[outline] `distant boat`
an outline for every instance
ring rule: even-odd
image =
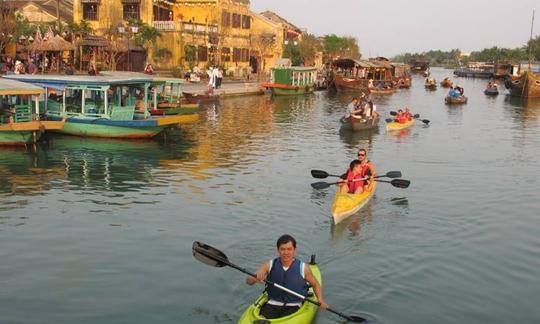
[[[441,87],[448,88],[448,87],[452,87],[453,83],[447,76],[446,78],[442,79],[444,80],[440,82]]]
[[[510,79],[505,82],[505,86],[510,90],[510,95],[514,96],[526,98],[540,98],[540,74],[535,73],[530,71],[527,71],[522,73],[518,78]]]
[[[445,99],[445,103],[448,104],[466,104],[468,100],[468,98],[467,97],[462,95],[463,96],[456,97],[446,96]]]
[[[291,66],[289,67],[276,67],[271,69],[271,81],[266,83],[262,83],[261,86],[272,91],[273,95],[283,96],[290,95],[299,95],[313,93],[315,89],[315,85],[317,77],[317,67],[309,67]]]

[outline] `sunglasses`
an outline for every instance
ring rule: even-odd
[[[358,156],[365,156],[365,154],[363,153],[358,153]]]

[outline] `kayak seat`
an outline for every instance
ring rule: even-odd
[[[252,323],[255,324],[270,324],[272,323],[268,320],[256,320]]]

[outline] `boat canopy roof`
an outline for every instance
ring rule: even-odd
[[[182,84],[185,82],[181,79],[177,78],[158,77],[155,78],[154,77],[152,83],[157,84],[169,83],[170,84]]]
[[[333,62],[333,66],[334,65],[339,68],[352,68],[356,66],[358,67],[365,68],[388,68],[389,63],[388,62],[376,61],[360,60],[345,58],[341,59],[338,59]]]
[[[68,85],[133,85],[153,82],[153,77],[146,74],[133,72],[122,72],[118,71],[112,72],[106,71],[108,72],[101,72],[98,76],[86,75],[48,75],[15,74],[3,76],[6,78],[13,80],[21,81],[27,83],[31,83],[39,85],[43,87],[52,88],[60,90],[64,89]]]
[[[5,78],[0,78],[0,95],[30,95],[34,94],[38,95],[44,93],[44,89],[38,86],[34,85]]]

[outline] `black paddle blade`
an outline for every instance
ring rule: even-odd
[[[360,323],[366,322],[367,321],[366,319],[359,316],[358,316],[350,315],[352,316],[348,316],[347,320],[351,322]]]
[[[415,114],[413,117],[416,119],[420,117],[420,114]]]
[[[380,177],[397,178],[401,177],[402,175],[403,174],[399,171],[391,171],[387,172],[384,176],[380,176]]]
[[[314,182],[316,183],[311,183],[311,186],[315,189],[322,189],[329,188],[331,184],[326,182]]]
[[[397,115],[397,112],[393,111],[390,111],[390,115],[395,116]]]
[[[228,260],[226,255],[222,252],[206,244],[195,241],[192,246],[192,252],[194,257],[201,262],[214,267],[223,267],[228,265]]]
[[[409,180],[401,179],[394,179],[390,182],[394,187],[403,188],[408,188],[410,184],[410,182]]]
[[[388,123],[395,121],[391,118],[388,118],[384,120]]]
[[[430,120],[425,119],[421,119],[422,122],[427,125],[428,124],[430,123]]]
[[[329,175],[326,171],[320,170],[311,170],[311,175],[315,178],[327,178]]]

